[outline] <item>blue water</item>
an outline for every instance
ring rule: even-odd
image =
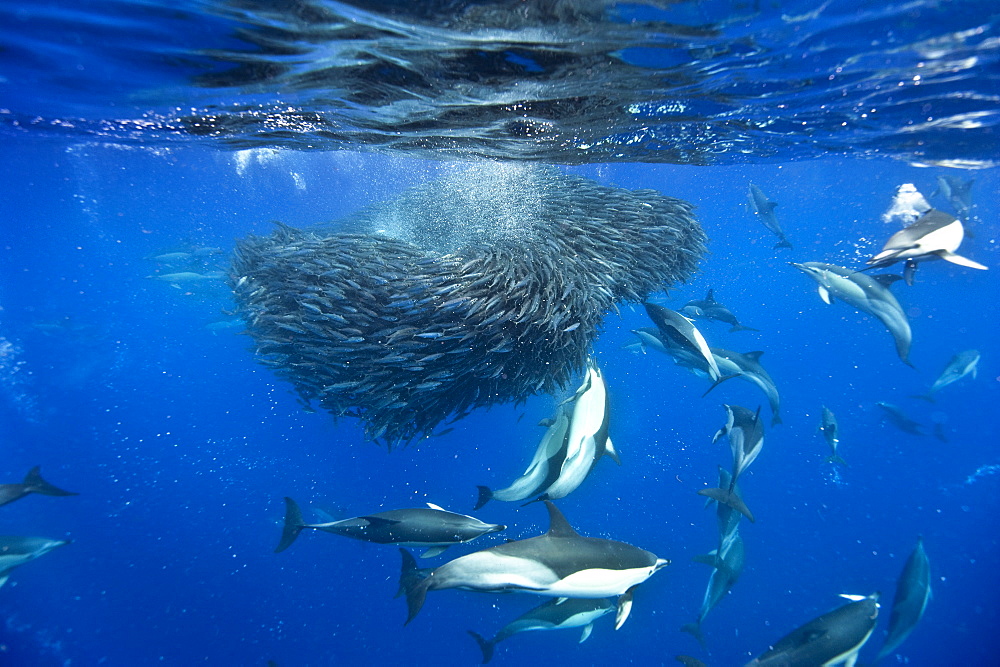
[[[266,138],[248,131],[244,142],[167,139],[160,133],[53,130],[52,119],[136,118],[186,69],[117,60],[130,86],[146,85],[147,96],[117,98],[110,116],[95,82],[120,70],[111,68],[77,86],[58,75],[68,64],[40,48],[37,64],[0,58],[9,98],[0,153],[0,428],[5,453],[0,482],[16,482],[35,464],[52,483],[81,495],[70,498],[29,497],[0,509],[3,534],[71,538],[73,543],[16,570],[0,592],[0,665],[187,665],[478,664],[481,654],[466,629],[489,635],[543,598],[434,591],[417,619],[404,628],[405,603],[395,598],[400,564],[397,549],[310,531],[285,553],[275,554],[286,496],[344,517],[432,502],[463,514],[471,510],[478,484],[504,487],[524,469],[543,431],[535,424],[553,411],[550,396],[472,414],[445,435],[390,452],[364,440],[358,423],[302,410],[289,385],[255,362],[239,327],[207,329],[234,305],[222,280],[175,286],[151,277],[170,269],[147,258],[177,247],[233,247],[234,239],[271,232],[274,219],[298,227],[334,220],[458,167],[448,151],[369,151],[360,142],[340,141],[336,151],[268,148]],[[559,505],[581,533],[640,545],[673,562],[639,588],[629,621],[616,633],[605,616],[584,645],[575,632],[521,634],[499,645],[495,664],[673,664],[675,654],[691,654],[714,666],[744,664],[787,632],[841,603],[837,594],[883,592],[880,624],[861,657],[870,662],[881,643],[897,575],[920,534],[931,561],[933,597],[918,628],[886,663],[988,665],[1000,662],[997,513],[1000,476],[995,407],[1000,401],[997,298],[1000,293],[1000,174],[988,145],[959,146],[953,157],[976,170],[948,169],[945,141],[931,167],[917,165],[911,149],[734,155],[723,148],[717,164],[650,164],[647,153],[573,160],[567,171],[628,189],[649,188],[693,202],[711,243],[697,275],[662,300],[672,308],[702,297],[709,288],[757,333],[699,324],[711,344],[740,351],[764,350],[763,363],[781,390],[784,424],[766,430],[764,451],[740,482],[758,521],[740,526],[748,558],[741,581],[704,622],[707,650],[678,628],[696,617],[710,572],[690,558],[716,547],[715,517],[695,491],[717,482],[716,465],[730,466],[728,445],[710,440],[725,421],[724,402],[756,407],[764,397],[747,383],[727,382],[702,399],[708,383],[653,352],[641,356],[623,348],[648,318],[637,305],[609,315],[595,349],[612,397],[611,434],[624,464],[601,460],[587,482]],[[787,264],[812,260],[859,267],[897,227],[880,221],[898,185],[909,182],[930,197],[940,173],[975,179],[973,216],[961,252],[991,268],[984,272],[935,261],[921,265],[915,286],[893,286],[913,326],[912,370],[897,359],[890,336],[877,322],[842,303],[823,304],[812,281]],[[511,527],[431,562],[545,530],[544,508],[492,502],[475,515]],[[982,351],[978,375],[945,388],[934,405],[909,397],[925,391],[954,353],[970,347]],[[795,249],[778,250],[745,201],[750,181],[780,203],[777,212]],[[943,421],[948,441],[909,435],[884,422],[876,401],[894,402],[927,426]],[[828,448],[817,430],[823,404],[838,415],[845,469],[825,464]],[[48,15],[51,34],[70,29],[55,19],[66,7],[5,3],[3,15]],[[962,83],[996,96],[995,46],[980,53],[987,67]],[[997,22],[980,3],[956,3],[969,23],[995,36]],[[81,21],[116,36],[120,28],[100,21],[109,5],[83,5]],[[41,130],[16,122],[55,100],[62,105]],[[111,45],[67,46],[71,57],[122,58]],[[226,270],[224,254],[209,256],[196,270]],[[203,37],[163,23],[186,46]],[[36,29],[23,37],[41,43],[48,32]],[[993,136],[989,117],[974,133]]]

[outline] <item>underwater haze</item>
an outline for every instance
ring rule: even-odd
[[[288,496],[313,524],[432,504],[508,528],[417,562],[423,568],[542,534],[550,527],[545,504],[493,500],[475,511],[479,486],[503,490],[526,469],[555,414],[583,404],[586,352],[601,369],[609,408],[602,416],[621,464],[602,456],[577,489],[555,503],[580,535],[632,544],[671,562],[636,588],[627,620],[616,630],[613,609],[581,644],[582,627],[517,634],[497,643],[491,664],[672,664],[684,654],[713,667],[746,664],[800,626],[846,603],[839,595],[881,595],[877,623],[857,662],[873,665],[886,638],[900,575],[920,538],[929,562],[931,598],[911,633],[879,665],[1000,665],[999,429],[994,410],[1000,399],[1000,13],[985,1],[685,2],[514,2],[152,1],[3,2],[0,8],[0,485],[18,485],[32,467],[70,498],[1,487],[0,534],[72,541],[21,566],[9,560],[9,537],[0,543],[0,665],[475,665],[485,657],[468,631],[487,637],[552,596],[435,589],[409,624],[398,547],[309,530],[278,554]],[[337,339],[315,338],[295,310],[309,294],[282,293],[277,316],[246,297],[246,284],[267,296],[279,286],[240,270],[238,247],[289,228],[404,240],[451,262],[470,247],[434,246],[471,237],[484,254],[506,242],[537,254],[536,289],[572,276],[596,292],[556,290],[595,321],[592,331],[543,296],[538,306],[505,292],[474,297],[521,313],[491,313],[476,326],[501,341],[524,318],[576,342],[550,353],[552,393],[514,385],[509,358],[552,342],[540,336],[449,363],[447,374],[416,384],[403,337],[422,350],[447,335],[386,320],[387,338],[335,327]],[[648,293],[629,294],[651,261],[626,234],[574,254],[537,241],[539,228],[566,229],[580,221],[545,219],[551,197],[574,198],[537,177],[540,172],[588,193],[614,193],[640,207],[672,197],[691,204],[708,252],[686,231],[697,270],[678,268]],[[791,265],[816,262],[844,267],[851,276],[911,273],[900,263],[870,272],[866,263],[902,228],[926,217],[913,189],[948,220],[954,253],[986,268],[922,255],[911,278],[889,286],[913,335],[907,360],[883,323]],[[716,506],[697,493],[719,486],[719,468],[732,468],[726,406],[745,406],[763,426],[764,447],[739,478],[739,494],[755,518],[739,522],[746,565],[700,624],[703,643],[680,628],[697,620],[713,568],[694,559],[721,546]],[[771,423],[776,405],[742,370],[717,385],[689,368],[706,360],[641,344],[634,331],[655,328],[643,302],[686,313],[713,349],[755,352],[780,395],[780,423]],[[430,404],[465,404],[452,377],[475,377],[476,406],[392,442],[374,435],[370,423]],[[358,389],[382,372],[351,373],[347,344],[384,348],[388,387],[406,387],[409,402],[349,394],[316,369],[327,363]],[[442,182],[462,194],[456,210],[399,211]],[[590,218],[618,233],[638,218],[614,203],[592,206]],[[747,330],[684,308],[710,292]],[[359,263],[325,276],[345,283],[382,284]],[[446,295],[423,306],[400,294],[393,300],[437,323]],[[782,236],[765,226],[750,185],[771,202]],[[942,378],[953,357],[977,351],[975,370]],[[324,284],[302,262],[284,291]],[[265,315],[287,325],[277,348],[260,323]],[[836,452],[822,424],[825,406],[837,417]],[[280,251],[293,266],[305,252],[292,237]],[[376,309],[375,298],[343,302],[353,312]],[[625,284],[610,307],[595,296]],[[296,356],[304,344],[320,350],[306,363]]]

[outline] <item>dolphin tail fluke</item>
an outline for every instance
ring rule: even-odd
[[[289,547],[296,539],[305,525],[301,510],[296,502],[289,497],[285,497],[286,511],[284,524],[281,538],[279,543],[273,553],[278,553],[283,551]]]
[[[486,664],[491,661],[494,653],[495,641],[487,640],[477,633],[469,629],[468,634],[474,638],[481,649],[483,656],[482,664]]]
[[[478,496],[477,501],[474,507],[474,511],[479,509],[486,505],[493,497],[493,492],[489,487],[483,486],[477,486],[478,492]]]
[[[719,488],[711,488],[698,490],[698,494],[708,497],[728,506],[744,515],[751,523],[755,522],[755,518],[744,502],[735,491]]]
[[[66,491],[55,486],[44,480],[40,474],[40,466],[36,466],[28,472],[23,481],[26,491],[39,494],[53,496],[68,496],[79,495],[78,493]]]
[[[755,328],[739,324],[737,324],[730,329],[730,333],[735,332],[744,331],[748,331],[759,332],[760,330]]]
[[[427,591],[430,584],[430,579],[421,575],[415,559],[407,550],[400,548],[400,552],[402,556],[402,564],[400,580],[400,589],[405,593],[408,609],[408,616],[405,625],[412,621],[420,611],[424,603]]]
[[[792,245],[786,238],[782,238],[774,247],[774,249],[786,248],[791,249],[794,247]]]
[[[695,622],[686,624],[681,627],[681,631],[691,634],[699,643],[704,649],[705,645],[705,640],[703,632],[702,632],[700,623]]]
[[[719,385],[727,380],[737,377],[741,375],[741,373],[735,373],[722,376],[718,379],[703,393],[702,397],[704,397]]]
[[[778,413],[772,413],[771,425],[772,427],[783,423],[782,419]]]
[[[834,463],[842,465],[845,467],[849,467],[847,463],[843,458],[838,455],[831,455],[825,459],[825,463]]]

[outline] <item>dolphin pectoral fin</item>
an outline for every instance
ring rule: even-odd
[[[742,373],[734,373],[719,377],[703,394],[702,397],[706,396],[716,387],[720,384],[725,381],[742,375]]]
[[[605,448],[603,454],[611,458],[614,462],[620,466],[621,462],[619,454],[615,448],[609,436],[606,441]]]
[[[590,623],[583,628],[581,636],[578,643],[582,643],[586,641],[590,636],[593,630],[593,623]]]
[[[988,267],[972,260],[947,251],[938,251],[936,254],[942,259],[951,263],[958,265],[981,270],[988,270]]]
[[[284,497],[286,510],[282,534],[279,543],[273,553],[278,553],[283,551],[289,547],[296,539],[305,525],[301,510],[296,502],[288,497]]]
[[[478,498],[473,511],[480,509],[490,501],[493,497],[493,492],[489,487],[483,486],[477,486],[478,492]]]
[[[430,558],[438,556],[442,554],[448,547],[448,545],[442,545],[429,548],[419,557],[424,558]]]
[[[442,511],[446,511],[440,506],[429,502],[425,504],[427,504],[428,508],[435,510]]]
[[[617,605],[614,629],[617,630],[624,624],[630,614],[632,606],[634,592],[637,586],[633,586],[618,598]]]
[[[469,629],[468,634],[473,637],[479,646],[483,656],[482,664],[486,664],[490,662],[493,656],[495,646],[494,642],[487,640],[477,633]]]
[[[717,551],[714,550],[707,554],[703,554],[692,557],[693,562],[704,564],[717,569],[719,568],[719,560],[717,555]]]
[[[832,304],[832,298],[829,292],[825,286],[819,284],[818,289],[819,295],[824,302],[828,304]]]

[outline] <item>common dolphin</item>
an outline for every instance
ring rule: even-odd
[[[694,326],[690,320],[677,312],[656,304],[646,302],[644,305],[648,315],[656,326],[663,338],[680,347],[701,356],[707,364],[708,372],[713,381],[719,379],[721,374],[707,343],[700,331]]]
[[[40,476],[40,466],[34,466],[26,475],[22,482],[17,484],[0,484],[0,506],[6,505],[32,493],[53,496],[68,496],[79,495],[78,493],[65,491],[49,483]]]
[[[837,451],[839,444],[839,426],[836,418],[833,412],[823,405],[820,425],[818,429],[823,435],[831,451],[831,455],[826,458],[824,462],[831,463],[838,463],[846,467],[847,465],[846,461],[838,455]]]
[[[955,253],[964,239],[965,233],[962,223],[953,216],[935,209],[930,209],[915,222],[892,235],[879,253],[866,262],[872,268],[883,268],[900,261],[904,262],[904,278],[907,285],[912,285],[917,263],[933,259],[941,259],[957,265],[983,270],[989,268]]]
[[[755,412],[741,406],[724,405],[727,412],[727,423],[713,437],[713,444],[724,436],[728,436],[733,457],[733,467],[728,488],[699,489],[698,494],[705,496],[727,505],[743,514],[752,522],[756,520],[736,491],[736,484],[740,476],[752,463],[760,453],[764,441],[763,426],[759,418],[760,408]]]
[[[925,435],[926,431],[922,425],[908,417],[898,406],[884,402],[877,402],[876,405],[882,409],[887,420],[904,432],[915,435]]]
[[[778,242],[773,248],[792,248],[791,244],[788,240],[777,219],[774,210],[778,203],[769,200],[765,194],[755,185],[751,183],[749,186],[749,200],[756,214],[764,226],[778,237]]]
[[[890,617],[888,634],[876,660],[880,660],[894,652],[906,639],[920,620],[925,610],[931,595],[930,578],[930,567],[921,536],[908,558],[897,583]]]
[[[702,556],[696,557],[696,561],[710,565],[713,569],[696,622],[683,625],[680,630],[690,633],[704,646],[704,639],[701,626],[708,613],[717,606],[737,582],[743,570],[745,559],[744,543],[737,529],[727,535],[720,548]]]
[[[889,290],[889,286],[901,276],[888,274],[872,276],[835,265],[814,262],[790,263],[817,282],[820,296],[828,305],[832,303],[835,296],[857,309],[878,318],[893,336],[898,356],[905,363],[912,366],[908,359],[912,338],[910,326],[905,313],[899,303]]]
[[[878,593],[867,596],[843,596],[853,601],[818,617],[790,633],[778,641],[767,651],[748,663],[745,667],[814,667],[840,665],[854,667],[859,652],[871,635],[876,624],[879,608]]]
[[[747,331],[759,331],[754,328],[742,325],[735,316],[727,307],[715,300],[713,289],[709,289],[704,300],[691,300],[681,308],[681,314],[689,318],[721,321],[731,326],[730,332]]]
[[[610,404],[603,376],[594,359],[589,359],[583,383],[568,402],[573,401],[571,410],[565,403],[548,429],[525,473],[509,487],[494,492],[484,486],[479,486],[479,496],[475,510],[481,507],[492,498],[510,501],[521,500],[533,496],[538,500],[563,498],[580,486],[600,459],[606,455],[620,465],[620,458],[609,436]]]
[[[934,394],[945,387],[969,375],[974,379],[977,377],[978,364],[980,360],[980,354],[978,350],[970,349],[958,353],[953,356],[945,368],[926,393],[914,397],[934,402]]]
[[[976,179],[966,181],[950,175],[940,175],[936,176],[938,187],[931,195],[932,197],[939,194],[945,197],[953,207],[959,217],[968,221],[972,206],[971,189]]]
[[[544,501],[549,512],[550,526],[546,533],[529,539],[513,541],[460,557],[436,568],[424,576],[417,572],[413,558],[404,549],[401,585],[406,594],[408,607],[407,624],[420,612],[428,590],[460,589],[482,592],[525,592],[554,597],[589,598],[617,597],[615,629],[620,628],[630,613],[634,588],[670,562],[642,549],[617,541],[579,536],[552,501]]]
[[[441,554],[448,546],[473,540],[483,535],[505,530],[506,526],[498,524],[487,524],[473,517],[450,512],[428,502],[428,508],[418,508],[393,510],[336,521],[316,524],[306,524],[299,506],[291,498],[285,497],[286,511],[283,532],[275,553],[285,550],[293,543],[303,529],[309,528],[369,542],[428,548],[422,557],[431,557]]]
[[[0,536],[0,588],[8,580],[11,570],[17,567],[46,554],[56,548],[70,543],[70,540],[56,540],[40,537]]]
[[[760,363],[760,358],[764,351],[753,351],[745,353],[740,353],[720,348],[710,348],[720,370],[723,375],[706,393],[710,391],[723,381],[732,378],[740,378],[755,385],[763,391],[768,400],[772,415],[771,423],[772,427],[783,422],[780,416],[780,396],[776,385],[773,379]]]
[[[614,603],[608,598],[589,599],[585,598],[559,598],[549,601],[523,614],[505,626],[492,638],[488,640],[473,631],[468,631],[479,645],[483,655],[483,664],[490,663],[496,644],[518,633],[533,631],[546,631],[582,627],[583,629],[579,642],[583,642],[590,637],[594,621],[616,609]]]

